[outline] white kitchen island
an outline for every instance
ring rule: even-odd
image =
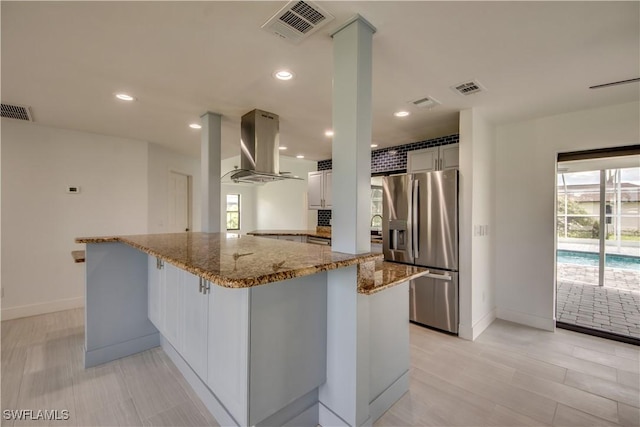
[[[408,280],[427,271],[419,268],[381,262],[379,254],[352,255],[333,252],[327,247],[252,237],[232,237],[219,233],[180,233],[76,239],[86,245],[85,367],[90,367],[161,345],[216,419],[222,425],[370,425],[408,390],[409,349],[408,322]]]

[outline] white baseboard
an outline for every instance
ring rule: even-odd
[[[84,307],[85,302],[83,297],[78,297],[74,298],[64,299],[41,303],[5,308],[1,309],[1,320],[8,320],[32,316],[56,312],[76,308]]]
[[[545,318],[503,308],[497,308],[496,314],[497,318],[528,326],[535,328],[553,332],[555,329],[555,320],[552,318]]]
[[[376,421],[402,397],[406,393],[409,391],[409,372],[408,370],[401,376],[373,401],[369,405],[369,425],[373,424]]]
[[[211,414],[221,426],[237,426],[238,424],[231,414],[227,410],[224,406],[210,390],[171,344],[160,334],[160,343],[163,350],[182,374],[189,385],[207,408]]]
[[[490,324],[495,320],[497,316],[495,307],[481,319],[473,325],[472,332],[472,341],[479,337]]]
[[[472,326],[461,324],[459,326],[458,336],[463,339],[473,341],[480,336],[483,331],[497,318],[496,313],[496,309],[494,308]]]
[[[338,427],[349,426],[349,424],[332,411],[321,402],[319,404],[319,425],[325,427]]]

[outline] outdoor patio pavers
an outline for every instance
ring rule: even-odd
[[[597,268],[567,264],[558,264],[557,271],[557,320],[563,322],[614,333],[640,339],[640,271],[606,268],[605,275],[606,287],[598,287],[597,282],[598,278]]]

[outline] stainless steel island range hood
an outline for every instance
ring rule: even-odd
[[[230,172],[230,179],[235,183],[241,182],[246,183],[264,183],[287,179],[303,179],[286,172],[279,172],[279,115],[256,109],[242,116],[241,123],[241,168]]]

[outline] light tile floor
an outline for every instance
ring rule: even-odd
[[[632,337],[640,340],[640,271],[606,268],[605,273],[605,287],[598,286],[598,269],[594,267],[566,264],[557,264],[557,320],[562,322]]]
[[[640,347],[562,330],[552,333],[497,320],[474,342],[409,324],[411,345],[410,390],[376,422],[374,426],[636,426],[640,425]],[[15,422],[16,425],[127,426],[216,426],[216,422],[163,351],[157,348],[89,369],[82,368],[83,336],[83,310],[76,309],[50,314],[2,322],[2,409],[69,409],[71,417],[66,421]],[[14,421],[1,418],[2,425],[13,426]]]

